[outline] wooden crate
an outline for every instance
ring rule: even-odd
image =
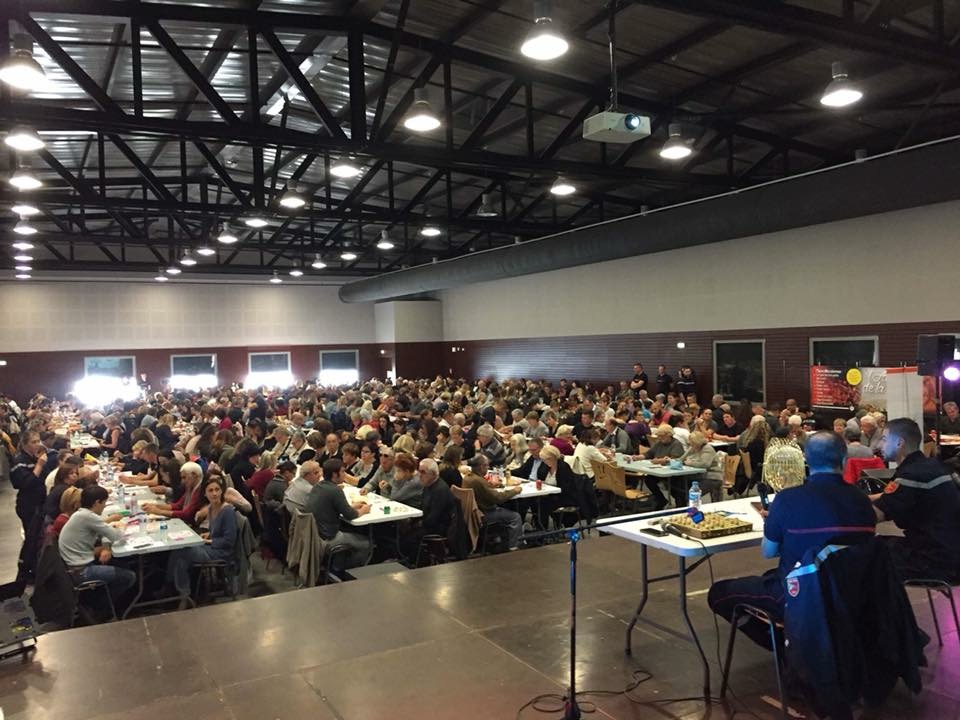
[[[702,540],[728,536],[738,534],[753,532],[753,524],[747,521],[717,513],[704,513],[704,521],[695,525],[688,515],[679,515],[666,518],[663,523],[671,523],[678,526],[686,534]],[[708,525],[712,525],[714,521],[719,521],[719,525],[715,527],[704,527]]]

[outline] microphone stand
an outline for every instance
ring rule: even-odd
[[[675,508],[639,516],[627,516],[604,522],[595,522],[574,528],[544,531],[527,535],[526,540],[565,535],[570,542],[570,593],[571,599],[570,622],[570,658],[569,681],[567,695],[564,699],[564,714],[562,720],[581,720],[581,711],[576,700],[576,613],[577,609],[576,594],[577,563],[578,559],[577,544],[582,538],[582,531],[631,522],[643,521],[685,513],[688,508]]]

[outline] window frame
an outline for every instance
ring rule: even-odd
[[[91,376],[87,369],[87,361],[91,359],[102,359],[107,358],[124,360],[127,359],[131,360],[132,366],[132,375],[130,376],[136,380],[138,379],[136,359],[136,355],[107,356],[84,356],[83,363],[84,377],[89,377]]]
[[[217,353],[184,353],[180,354],[170,354],[170,376],[177,374],[174,369],[174,358],[197,357],[203,356],[205,357],[213,357],[213,375],[219,376],[219,362]]]
[[[879,367],[879,335],[864,335],[860,336],[832,336],[810,337],[808,340],[808,359],[810,368],[816,366],[815,359],[814,344],[817,342],[832,342],[861,341],[871,340],[874,344],[872,363],[868,365],[862,365],[858,367]]]
[[[340,350],[334,349],[318,350],[319,370],[318,374],[324,371],[323,360],[324,353],[353,353],[355,361],[355,368],[359,374],[359,349],[344,349]]]
[[[736,338],[738,339],[715,340],[713,342],[712,358],[713,372],[713,389],[715,394],[723,394],[719,392],[717,349],[719,345],[742,344],[750,343],[759,344],[761,349],[761,393],[762,397],[759,403],[765,406],[767,393],[766,384],[766,350],[764,338]],[[724,400],[739,401],[740,398],[728,398],[724,395]]]
[[[291,365],[291,355],[290,351],[260,351],[256,352],[248,352],[248,373],[261,372],[292,372]],[[255,356],[262,356],[265,355],[286,355],[287,365],[286,370],[276,371],[254,371],[252,368],[252,358]]]

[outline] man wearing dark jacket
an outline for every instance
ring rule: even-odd
[[[876,518],[868,498],[856,487],[843,482],[842,471],[846,448],[843,439],[831,432],[818,432],[807,440],[805,455],[811,474],[806,484],[784,490],[777,494],[765,519],[762,551],[765,558],[780,557],[779,567],[757,577],[746,577],[717,582],[710,589],[708,603],[712,610],[729,621],[737,604],[747,603],[767,612],[774,620],[782,621],[784,616],[784,579],[810,548],[816,551],[829,544],[850,545],[868,541],[875,536]],[[766,624],[751,618],[741,629],[762,647],[769,647],[769,629]]]
[[[46,488],[45,484],[47,457],[38,433],[34,431],[26,431],[21,434],[19,451],[14,457],[10,473],[11,484],[17,490],[16,511],[24,530],[24,541],[20,552],[18,576],[31,577],[35,569],[40,531],[41,512],[46,496]]]
[[[422,487],[422,504],[423,516],[421,524],[421,536],[425,534],[433,534],[446,537],[454,510],[456,501],[449,487],[446,482],[437,482],[439,475],[439,469],[435,460],[427,458],[420,461],[419,466],[419,477]]]

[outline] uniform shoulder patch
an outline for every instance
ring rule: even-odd
[[[899,484],[895,481],[890,481],[884,488],[883,492],[886,494],[890,494],[895,492],[899,488]]]

